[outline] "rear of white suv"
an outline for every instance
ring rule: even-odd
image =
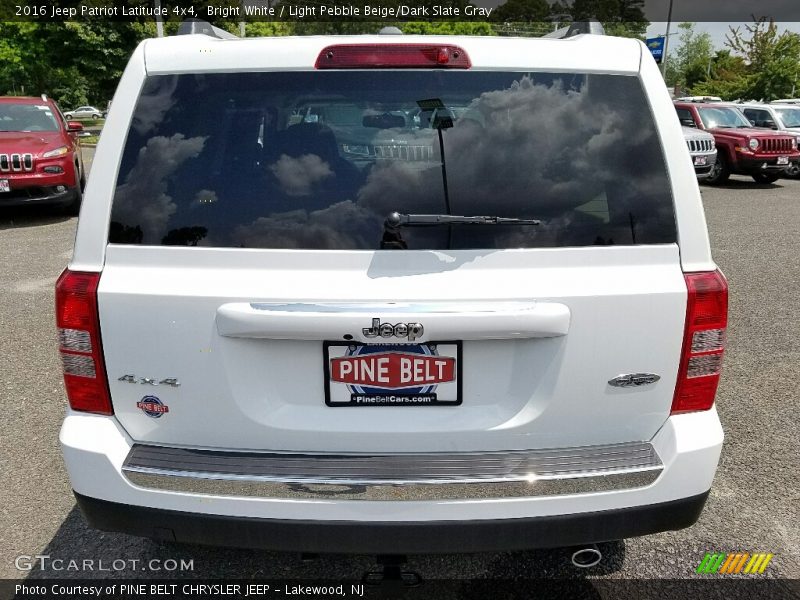
[[[611,540],[689,526],[699,517],[712,482],[724,436],[713,404],[720,371],[727,315],[727,285],[711,259],[700,196],[683,138],[658,70],[638,41],[584,36],[563,40],[410,37],[284,38],[223,41],[197,35],[147,41],[135,52],[119,86],[88,184],[72,262],[57,284],[57,317],[69,405],[60,440],[76,498],[92,526],[179,541],[306,551],[397,553],[533,548]]]

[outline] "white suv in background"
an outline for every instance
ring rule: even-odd
[[[98,528],[169,540],[316,552],[401,553],[471,551],[579,545],[687,527],[696,521],[709,494],[724,438],[713,400],[719,382],[727,319],[727,283],[712,259],[701,199],[686,143],[656,64],[639,40],[587,35],[560,39],[382,36],[220,39],[202,34],[144,41],[129,60],[101,138],[79,221],[73,258],[56,285],[57,321],[69,408],[59,437],[74,493],[89,523]]]
[[[683,133],[697,178],[701,181],[706,179],[710,176],[717,159],[717,152],[714,137],[709,133],[693,127],[682,126]]]

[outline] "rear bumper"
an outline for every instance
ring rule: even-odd
[[[651,444],[644,442],[553,449],[504,452],[481,452],[314,454],[251,452],[226,452],[134,444],[122,467],[123,475],[134,484],[144,488],[218,496],[293,499],[380,501],[399,501],[531,498],[637,488],[652,484],[664,470],[662,462]]]
[[[637,536],[689,526],[697,519],[713,480],[724,436],[715,410],[704,412],[671,416],[650,442],[660,462],[658,473],[648,481],[628,482],[623,486],[600,487],[598,491],[582,488],[538,495],[500,494],[483,497],[449,493],[399,496],[404,499],[366,499],[339,494],[283,496],[208,488],[180,490],[151,487],[144,481],[135,484],[124,470],[134,444],[114,418],[69,412],[59,436],[72,486],[90,523],[97,528],[188,542],[316,552],[439,552],[497,550],[560,546]],[[315,489],[303,484],[304,491]]]
[[[403,554],[501,551],[568,546],[621,539],[688,527],[698,519],[709,492],[691,497],[652,505],[577,514],[513,519],[387,522],[287,520],[200,514],[127,505],[82,496],[76,492],[77,503],[91,526],[106,531],[119,531],[168,541],[315,553]]]

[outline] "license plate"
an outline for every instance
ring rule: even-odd
[[[10,192],[10,184],[8,180],[4,179],[0,179],[0,192]]]
[[[706,166],[707,164],[707,157],[703,156],[698,156],[694,158],[694,165],[697,166]]]
[[[789,160],[788,157],[778,157],[777,160],[777,165],[787,165],[789,164]]]
[[[324,364],[325,403],[329,406],[450,406],[461,404],[461,342],[450,341],[419,344],[366,344],[350,342],[323,342]]]

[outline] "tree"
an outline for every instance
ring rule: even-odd
[[[645,17],[643,9],[645,0],[575,0],[569,12],[575,21],[595,19],[602,23],[607,34],[622,37],[632,37],[640,39],[644,39],[649,22]]]
[[[787,31],[779,34],[775,22],[760,19],[745,27],[745,32],[732,26],[724,44],[730,49],[719,52],[712,58],[709,79],[694,84],[690,90],[695,94],[712,94],[728,99],[762,100],[767,101],[796,94],[800,75],[800,35]]]
[[[680,31],[679,44],[676,50],[668,56],[666,80],[668,85],[678,85],[682,88],[689,89],[709,78],[714,55],[713,43],[709,34],[705,32],[701,33],[696,32],[694,23],[686,22],[677,25]]]
[[[540,22],[545,21],[550,14],[550,7],[545,0],[509,0],[496,8],[491,15],[492,20],[502,22]]]
[[[645,0],[575,0],[569,12],[575,20],[597,19],[602,22],[647,22],[643,10]]]
[[[103,105],[110,99],[133,49],[148,33],[142,24],[95,20],[80,22],[0,22],[0,94],[12,93],[34,95],[47,94],[66,107],[87,103]]]
[[[745,27],[748,37],[737,28],[730,27],[730,32],[726,38],[726,45],[742,56],[747,67],[747,75],[743,98],[770,100],[788,96],[795,92],[800,74],[800,35],[786,30],[779,35],[775,21],[762,18]]]
[[[575,0],[571,3],[566,0],[560,0],[552,3],[548,8],[547,0],[508,0],[505,4],[500,5],[493,11],[491,19],[507,24],[500,32],[513,35],[541,35],[551,32],[556,25],[564,26],[573,21],[599,20],[608,35],[644,39],[648,23],[642,9],[645,0]]]
[[[246,35],[255,37],[264,36],[280,36],[291,35],[294,33],[290,23],[266,21],[253,21],[246,24]]]
[[[743,98],[747,96],[747,88],[749,88],[747,66],[742,57],[732,55],[730,50],[719,50],[711,60],[710,78],[698,83],[691,88],[690,93],[697,95],[710,95],[728,99]]]

